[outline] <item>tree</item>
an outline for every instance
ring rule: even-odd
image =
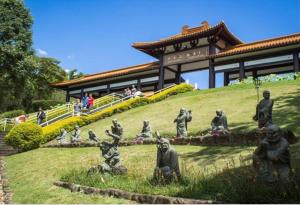
[[[68,79],[70,80],[82,77],[84,74],[82,72],[78,72],[77,69],[73,69],[69,71],[68,72]]]
[[[32,41],[32,33],[31,29],[33,21],[28,9],[25,8],[22,0],[1,0],[0,3],[0,110],[12,109],[17,107],[21,107],[26,99],[28,92],[32,87],[29,80],[32,73],[34,73],[36,66],[33,56]]]

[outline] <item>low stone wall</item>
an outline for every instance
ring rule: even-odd
[[[5,167],[4,162],[2,156],[0,159],[0,204],[11,204],[11,197],[12,195],[10,189],[9,191],[8,181],[6,177],[5,171]]]
[[[244,133],[231,133],[227,135],[215,136],[209,135],[192,137],[180,138],[168,138],[171,144],[176,145],[192,145],[215,146],[233,146],[242,145],[251,146],[255,146],[265,137],[262,133],[255,131]],[[41,147],[63,148],[82,147],[98,147],[97,143],[81,142],[82,143],[70,144],[71,143],[65,144],[57,144],[45,145]],[[138,141],[121,141],[118,146],[126,146],[146,144],[156,144],[156,138],[151,140],[147,140],[142,142]],[[288,140],[290,144],[297,142],[297,137],[290,131],[283,131],[283,136]]]
[[[126,200],[136,201],[137,203],[146,204],[209,204],[218,203],[210,200],[200,200],[184,198],[171,197],[160,195],[154,195],[142,194],[131,192],[124,191],[119,189],[100,189],[92,187],[79,185],[77,184],[59,181],[55,182],[54,181],[54,185],[68,189],[72,191],[73,192],[82,192],[85,194],[94,194],[114,197],[117,198],[128,199]]]

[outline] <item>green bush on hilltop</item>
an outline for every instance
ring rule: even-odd
[[[20,151],[27,151],[33,149],[38,148],[40,144],[43,137],[42,134],[42,129],[39,125],[32,123],[22,123],[12,128],[8,134],[6,135],[4,139],[6,143],[19,150]]]

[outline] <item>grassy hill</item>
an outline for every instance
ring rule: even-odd
[[[103,138],[104,130],[109,129],[113,118],[117,118],[124,127],[125,137],[132,138],[141,130],[143,119],[150,120],[153,130],[160,130],[162,134],[175,135],[175,126],[173,122],[181,106],[193,110],[193,121],[188,125],[190,133],[195,134],[209,129],[211,120],[215,114],[215,109],[222,108],[228,116],[229,125],[232,130],[239,131],[251,130],[256,127],[256,122],[251,121],[254,113],[256,104],[256,92],[252,85],[242,85],[238,86],[191,92],[174,96],[160,102],[136,108],[130,110],[99,121],[82,128],[83,134],[86,138],[88,129],[92,129]],[[54,186],[53,182],[60,179],[64,175],[68,175],[75,169],[87,169],[92,166],[99,164],[102,160],[99,149],[95,148],[42,148],[11,156],[5,158],[7,174],[13,194],[13,203],[133,203],[128,201],[106,197],[90,196],[79,193],[73,193],[67,190]],[[234,161],[235,166],[239,166],[240,156],[250,157],[254,147],[243,147],[237,146],[233,147],[181,146],[174,146],[180,156],[180,164],[188,165],[189,169],[198,172],[223,168],[230,162]],[[274,122],[283,127],[291,129],[299,136],[300,132],[300,81],[283,81],[275,84],[267,83],[262,86],[261,91],[267,89],[271,91],[271,98],[275,100],[274,111]],[[129,176],[143,180],[151,176],[155,163],[156,145],[140,145],[139,146],[121,147],[120,151],[123,162],[128,168]],[[149,190],[144,185],[145,191],[175,195],[184,188],[171,185]],[[294,167],[299,162],[300,142],[291,147]],[[120,181],[119,187],[126,188],[130,184]],[[133,180],[132,188],[142,185]],[[212,195],[199,195],[200,198],[210,198]]]
[[[230,129],[236,131],[247,131],[257,127],[257,123],[252,120],[252,117],[255,113],[255,109],[257,102],[257,95],[253,85],[238,85],[235,86],[206,90],[195,91],[177,95],[160,102],[136,108],[96,122],[82,128],[82,136],[86,138],[88,130],[92,129],[101,137],[105,137],[104,131],[111,128],[111,120],[115,118],[119,120],[124,129],[124,136],[127,138],[134,138],[141,130],[143,120],[149,119],[153,130],[159,130],[162,134],[172,136],[176,135],[176,125],[172,122],[178,114],[180,108],[184,107],[192,110],[193,118],[192,122],[188,124],[188,128],[190,135],[194,135],[200,132],[204,132],[210,128],[211,119],[215,116],[215,109],[222,108],[227,116]],[[274,122],[283,128],[291,129],[295,134],[300,135],[300,128],[298,125],[300,121],[300,80],[295,81],[283,81],[275,83],[267,83],[263,84],[260,90],[260,100],[262,97],[262,91],[267,88],[271,93],[271,98],[275,100],[273,116]]]

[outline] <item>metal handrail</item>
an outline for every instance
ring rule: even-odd
[[[154,92],[153,95],[154,95],[168,89],[177,85],[178,84],[172,84],[169,86]]]

